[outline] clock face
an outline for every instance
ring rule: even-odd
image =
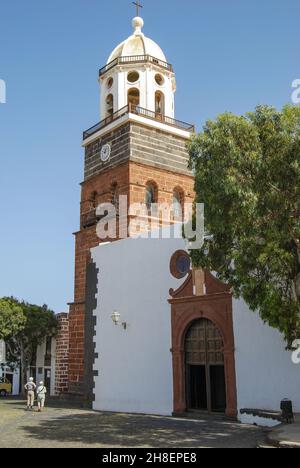
[[[103,162],[107,162],[109,160],[111,153],[111,146],[108,144],[106,144],[102,147],[101,152],[101,161]]]

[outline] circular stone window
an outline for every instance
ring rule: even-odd
[[[160,74],[156,74],[155,76],[155,80],[158,85],[161,86],[164,84],[164,77]]]
[[[107,89],[111,89],[113,85],[114,81],[113,78],[109,78],[107,82]]]
[[[127,78],[130,83],[136,83],[139,79],[140,76],[138,72],[134,71],[129,73],[128,72],[128,76]]]
[[[178,251],[173,254],[170,264],[170,269],[171,273],[175,278],[179,279],[183,278],[190,272],[191,266],[191,260],[187,252],[183,251]]]

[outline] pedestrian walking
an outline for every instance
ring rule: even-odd
[[[45,404],[45,401],[47,390],[45,386],[43,381],[42,380],[39,384],[39,386],[37,389],[37,398],[38,408],[38,412],[42,412],[44,408]]]
[[[29,379],[29,380],[24,387],[27,393],[27,410],[33,409],[34,401],[34,393],[36,389],[36,383],[35,385],[34,380],[31,376]]]

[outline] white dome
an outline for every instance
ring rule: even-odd
[[[117,58],[122,57],[140,55],[149,55],[162,61],[167,62],[167,60],[160,46],[149,38],[146,37],[141,31],[144,24],[143,19],[139,17],[135,17],[132,22],[134,30],[134,34],[127,39],[115,48],[109,57],[107,63],[108,64]]]

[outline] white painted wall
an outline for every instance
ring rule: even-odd
[[[18,368],[14,370],[13,383],[13,394],[14,396],[19,395],[20,385],[20,369]]]
[[[6,345],[4,341],[5,340],[0,340],[0,363],[2,363],[6,362]]]
[[[185,242],[181,239],[163,240],[128,239],[100,246],[92,250],[92,256],[99,269],[98,304],[95,313],[97,318],[96,333],[96,351],[99,355],[94,367],[100,374],[95,379],[95,395],[94,410],[171,415],[173,410],[173,390],[172,371],[170,306],[168,302],[170,288],[177,288],[183,282],[172,277],[169,268],[171,256],[176,250],[184,248]],[[111,315],[115,309],[121,314],[121,321],[128,323],[127,330],[113,324]]]
[[[171,415],[173,410],[173,390],[172,373],[170,304],[168,304],[169,288],[178,288],[184,280],[177,280],[170,275],[169,268],[170,258],[176,250],[186,248],[183,239],[160,240],[156,239],[126,239],[115,243],[102,245],[92,250],[92,256],[99,269],[96,317],[96,351],[99,355],[93,368],[99,372],[99,376],[95,378],[95,397],[94,410]],[[295,412],[300,412],[300,365],[292,364],[290,352],[285,351],[285,344],[279,332],[264,324],[257,314],[253,313],[242,300],[233,300],[233,320],[234,324],[238,409],[251,408],[279,411],[282,398],[292,398]],[[115,309],[121,314],[121,321],[128,324],[127,330],[113,324],[111,315]],[[241,415],[240,420],[247,423],[259,423],[259,419]],[[262,425],[268,425],[270,421],[264,420]]]
[[[264,324],[259,315],[250,311],[243,300],[235,300],[233,306],[233,315],[236,353],[235,351],[237,385],[238,409],[247,408],[253,408],[280,411],[280,401],[286,397],[293,401],[295,412],[300,412],[300,366],[292,363],[290,352],[285,351],[285,343],[280,333]]]

